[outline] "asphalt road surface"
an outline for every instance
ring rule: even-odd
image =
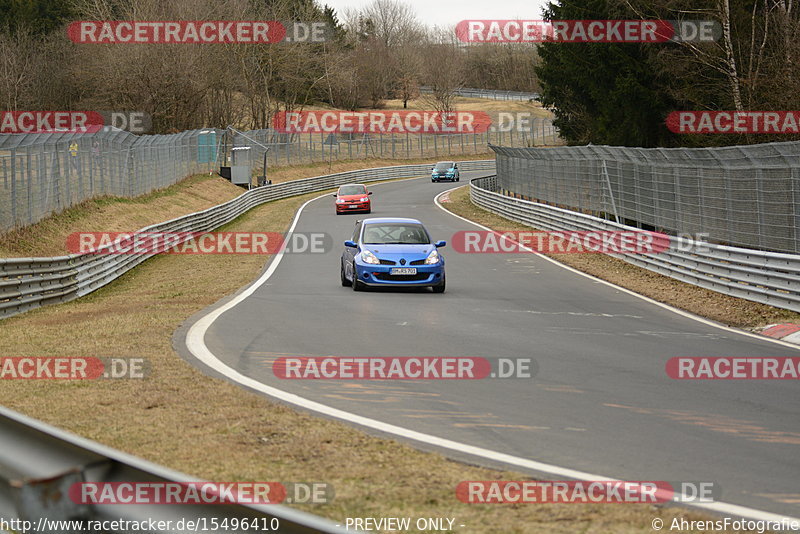
[[[331,196],[310,202],[299,219],[295,232],[327,232],[333,236],[335,248],[324,254],[286,254],[269,281],[211,325],[204,340],[208,348],[228,366],[263,383],[333,407],[395,425],[503,453],[624,480],[714,482],[723,501],[790,516],[800,516],[800,398],[797,380],[757,381],[753,380],[677,381],[665,375],[665,362],[675,356],[799,356],[797,350],[695,321],[529,254],[461,254],[444,247],[448,287],[443,295],[417,290],[384,290],[356,292],[339,284],[339,261],[343,241],[350,238],[357,215],[336,216]],[[533,358],[538,372],[532,379],[376,381],[280,380],[273,375],[272,362],[280,356],[476,356],[488,358]],[[476,228],[440,209],[432,202],[436,194],[454,186],[423,179],[373,185],[373,216],[401,216],[421,219],[435,239],[452,240],[453,232]],[[462,183],[481,173],[463,173]]]

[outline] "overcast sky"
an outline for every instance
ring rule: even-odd
[[[399,0],[403,3],[410,5],[418,15],[420,21],[428,25],[448,26],[457,24],[460,20],[475,19],[541,19],[542,9],[547,0]],[[340,18],[346,8],[360,8],[372,2],[372,0],[317,0],[320,5],[328,4],[335,9]]]

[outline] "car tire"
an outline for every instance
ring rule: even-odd
[[[460,180],[460,176],[457,176],[455,179],[456,182],[459,182]]]
[[[371,208],[367,210],[366,209],[366,214],[371,214]]]
[[[352,273],[353,271],[352,278],[352,289],[357,292],[359,291],[363,291],[364,287],[358,280],[357,275],[357,271],[355,263],[354,262]]]
[[[347,287],[351,286],[352,282],[346,278],[344,270],[344,266],[342,262],[340,262],[340,274],[341,282],[342,286]]]
[[[441,282],[439,284],[432,286],[433,293],[443,293],[445,292],[446,284],[446,279],[444,274],[443,274]]]

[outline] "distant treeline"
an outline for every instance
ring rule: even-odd
[[[3,110],[136,110],[151,114],[155,134],[205,127],[267,128],[276,112],[298,110],[310,105],[320,104],[347,109],[366,107],[380,108],[387,99],[425,98],[430,109],[452,110],[453,90],[465,86],[507,90],[538,91],[534,69],[537,59],[536,46],[465,46],[457,41],[452,28],[430,28],[422,25],[407,4],[393,0],[377,0],[360,10],[340,14],[312,0],[69,0],[0,0],[0,105]],[[67,36],[68,23],[75,21],[131,20],[150,21],[179,20],[234,20],[325,21],[332,30],[332,39],[324,43],[245,44],[75,44]],[[419,96],[419,85],[432,86],[432,94]]]
[[[570,143],[639,146],[703,146],[791,139],[798,136],[746,135],[679,135],[665,126],[666,115],[675,110],[800,110],[800,14],[791,0],[587,0],[549,3],[544,17],[550,20],[630,19],[715,20],[722,30],[718,40],[705,43],[622,44],[618,43],[464,44],[456,39],[454,28],[433,28],[422,24],[408,4],[398,0],[376,0],[362,9],[340,13],[314,0],[21,0],[0,0],[0,104],[3,110],[136,110],[152,115],[154,132],[161,133],[203,127],[266,128],[278,111],[295,111],[314,104],[347,109],[381,108],[387,99],[425,98],[428,109],[451,111],[456,87],[540,92],[544,104],[554,110],[562,137]],[[242,44],[75,44],[67,38],[67,25],[74,20],[267,20],[324,21],[332,30],[332,39],[324,43]],[[419,85],[431,86],[433,92],[419,95]]]

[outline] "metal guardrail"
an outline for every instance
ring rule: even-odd
[[[88,294],[116,279],[155,254],[111,254],[94,253],[81,255],[77,254],[54,257],[0,259],[0,318],[6,318],[48,304],[66,302]],[[369,182],[427,174],[431,167],[428,163],[358,170],[298,180],[255,188],[227,202],[207,209],[143,228],[138,232],[199,232],[213,230],[235,219],[250,209],[264,203],[297,195],[329,189],[350,182]],[[461,170],[468,171],[494,169],[494,160],[462,161]]]
[[[663,252],[652,254],[608,254],[632,264],[687,283],[728,295],[794,311],[800,311],[800,255],[768,252],[713,244],[671,236],[670,248]],[[473,203],[506,218],[543,230],[554,231],[638,231],[640,229],[569,210],[503,195],[497,192],[497,180],[495,176],[470,180],[470,193]]]
[[[539,99],[539,93],[531,92],[512,91],[502,90],[493,90],[473,88],[462,88],[453,91],[457,96],[488,99],[513,101],[517,100],[522,101],[527,101]],[[430,93],[432,89],[428,86],[422,86],[419,88],[421,93]]]
[[[75,483],[160,483],[171,482],[184,483],[201,481],[63,431],[0,406],[0,517],[6,521],[28,521],[33,528],[25,529],[12,527],[11,531],[68,534],[79,531],[97,521],[105,521],[109,529],[103,532],[127,533],[131,530],[114,530],[113,521],[121,526],[126,522],[171,521],[172,528],[158,531],[144,529],[135,531],[163,534],[196,531],[178,528],[180,520],[210,525],[209,518],[217,518],[220,524],[227,519],[227,525],[262,524],[266,521],[279,528],[272,531],[292,534],[341,533],[348,531],[330,521],[285,506],[269,505],[217,504],[211,506],[158,504],[148,505],[77,505],[69,496],[69,488]],[[246,528],[232,528],[224,532],[245,534],[254,530]]]

